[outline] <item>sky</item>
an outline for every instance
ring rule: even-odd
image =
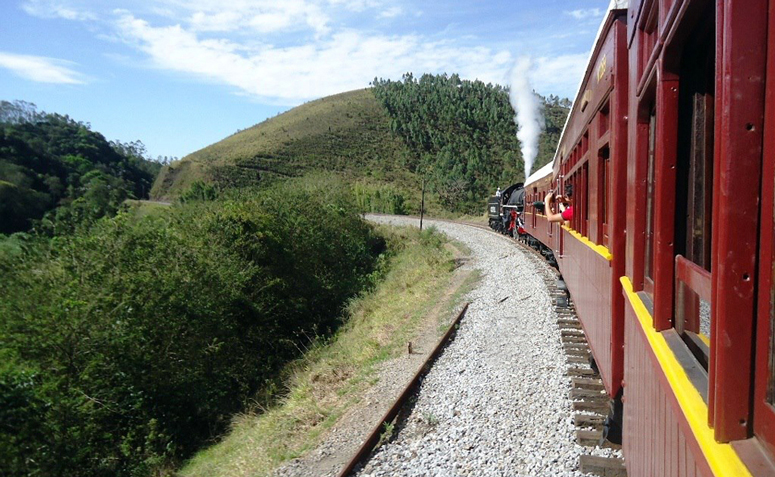
[[[0,0],[0,100],[22,100],[36,104],[40,110],[62,114],[86,123],[110,140],[143,141],[150,156],[181,157],[310,100],[367,86],[376,77],[399,81],[404,73],[460,74],[461,78],[508,85],[509,72],[521,57],[532,57],[531,82],[537,93],[573,98],[609,0],[502,0],[496,1],[372,0]]]

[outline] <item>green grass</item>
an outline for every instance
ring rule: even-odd
[[[363,391],[376,382],[376,370],[379,363],[402,352],[423,318],[441,302],[446,300],[454,269],[453,257],[446,247],[444,237],[432,230],[420,231],[408,228],[391,229],[381,228],[394,252],[386,264],[384,277],[375,289],[351,303],[348,310],[349,321],[329,343],[319,343],[307,352],[305,357],[290,367],[287,396],[277,406],[270,409],[257,409],[234,420],[231,432],[219,443],[199,453],[179,473],[184,476],[223,476],[242,475],[261,476],[268,475],[283,462],[296,457],[313,448],[348,408],[358,402]],[[462,292],[454,296],[459,300]]]
[[[133,224],[147,216],[157,216],[168,212],[171,205],[162,203],[153,202],[129,199],[124,201],[122,206],[123,210],[131,213],[131,220]]]

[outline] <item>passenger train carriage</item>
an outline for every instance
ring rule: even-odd
[[[529,236],[551,250],[570,292],[608,395],[614,402],[623,403],[623,451],[629,476],[775,475],[775,220],[775,0],[614,0],[598,33],[589,63],[559,143],[553,163],[531,175],[525,182],[524,230]],[[562,225],[547,222],[545,212],[534,206],[551,190],[562,190],[567,182],[574,185],[574,218]]]

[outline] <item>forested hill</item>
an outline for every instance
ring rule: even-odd
[[[400,82],[375,79],[372,88],[339,94],[310,102],[242,131],[190,155],[162,170],[151,195],[156,198],[178,197],[199,180],[223,189],[267,182],[320,170],[335,171],[371,188],[371,194],[386,196],[384,188],[389,186],[390,205],[405,204],[399,209],[374,211],[395,212],[417,210],[422,179],[426,179],[432,207],[457,212],[478,212],[485,197],[494,189],[524,179],[523,165],[507,90],[501,86],[460,79],[457,75],[424,75],[418,79],[407,73]],[[540,141],[539,154],[534,170],[551,160],[570,105],[569,101],[551,97],[543,100],[546,129]],[[368,197],[361,202],[374,205],[373,197]]]
[[[131,143],[109,142],[99,133],[91,130],[89,125],[61,115],[38,112],[35,105],[19,101],[12,102],[2,101],[0,105],[0,218],[0,233],[5,234],[29,230],[34,226],[41,232],[54,235],[71,230],[76,224],[113,214],[126,198],[146,198],[162,164],[146,159],[144,146],[138,141]]]
[[[505,186],[524,179],[524,163],[517,138],[513,110],[509,103],[508,90],[500,86],[474,81],[461,80],[458,75],[446,76],[423,75],[419,80],[407,73],[401,82],[377,79],[373,83],[373,91],[391,117],[391,131],[399,135],[411,151],[409,169],[429,179],[436,187],[439,201],[448,210],[477,208],[496,186]],[[536,170],[552,159],[570,105],[570,101],[551,96],[542,99],[545,127],[539,143],[539,154],[532,170]]]

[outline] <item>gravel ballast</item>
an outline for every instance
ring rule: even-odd
[[[505,237],[469,226],[440,221],[425,220],[424,227],[431,226],[471,248],[473,260],[468,264],[481,271],[482,283],[466,297],[471,304],[454,341],[445,349],[421,384],[412,408],[398,424],[392,438],[378,449],[356,474],[362,477],[395,476],[584,476],[578,469],[579,456],[590,451],[576,444],[569,394],[571,381],[565,374],[565,361],[557,319],[546,286],[525,251]],[[368,220],[396,225],[419,225],[416,218],[368,215]]]

